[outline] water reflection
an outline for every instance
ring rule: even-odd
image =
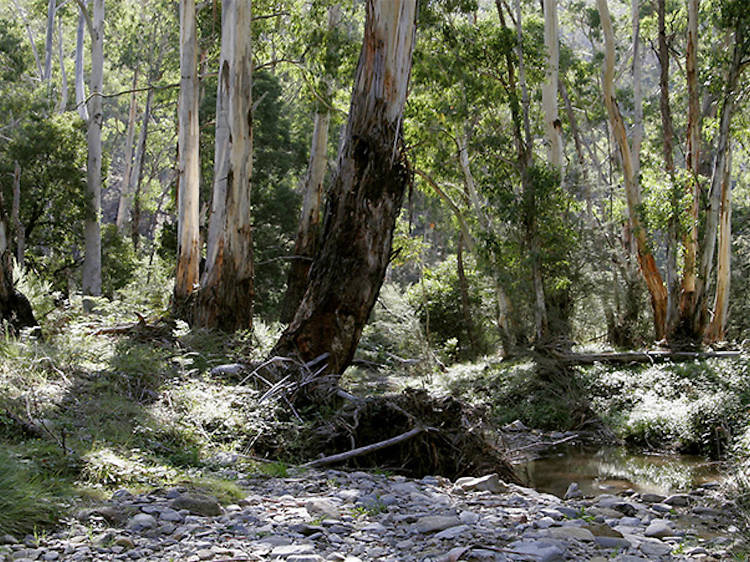
[[[574,445],[569,445],[555,450],[550,456],[518,466],[517,471],[527,486],[562,497],[571,482],[576,481],[585,495],[596,495],[604,493],[615,493],[630,488],[637,491],[664,494],[693,488],[702,483],[721,479],[718,466],[703,457],[683,455],[658,455],[635,452],[622,447],[608,447],[594,450]]]

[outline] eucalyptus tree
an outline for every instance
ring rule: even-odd
[[[197,299],[193,320],[198,325],[230,331],[252,328],[253,284],[253,260],[250,198],[252,170],[252,57],[250,37],[251,3],[245,0],[224,0],[222,4],[221,47],[217,93],[214,182],[207,246],[206,265]]]
[[[177,187],[178,215],[177,262],[174,295],[174,306],[177,313],[188,316],[187,303],[199,284],[199,270],[201,249],[199,243],[199,182],[200,172],[199,149],[199,113],[198,46],[197,41],[195,0],[181,0],[179,5],[180,15],[180,93],[178,105],[178,170]]]
[[[310,270],[308,287],[294,317],[273,350],[273,355],[294,356],[306,362],[317,358],[326,363],[320,374],[331,375],[335,382],[351,361],[363,328],[374,305],[390,259],[394,227],[409,178],[402,142],[402,117],[407,95],[416,27],[417,1],[367,0],[364,38],[355,79],[346,131],[326,206],[322,243]]]
[[[88,154],[87,167],[87,193],[89,201],[89,215],[85,227],[85,244],[82,277],[82,287],[84,295],[101,296],[102,284],[101,253],[101,206],[102,162],[102,142],[101,137],[103,117],[102,101],[103,71],[104,52],[103,47],[104,21],[104,0],[93,0],[93,13],[89,14],[82,0],[78,0],[80,10],[85,19],[91,42],[91,68],[89,82],[87,133]]]

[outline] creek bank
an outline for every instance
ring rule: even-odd
[[[445,478],[430,476],[415,480],[400,476],[331,470],[306,470],[287,477],[249,476],[229,470],[248,495],[236,504],[223,506],[206,495],[178,487],[135,495],[123,489],[102,505],[82,510],[54,533],[17,539],[0,536],[0,558],[9,561],[46,560],[94,561],[105,560],[260,561],[312,562],[337,561],[462,561],[645,560],[727,560],[738,530],[731,528],[731,504],[722,501],[716,489],[709,485],[672,498],[650,495],[605,495],[567,500],[501,481],[497,477],[465,478],[452,482]],[[716,530],[716,536],[708,540],[697,537],[681,518],[695,517]]]

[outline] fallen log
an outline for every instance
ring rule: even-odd
[[[569,365],[581,365],[597,363],[621,364],[634,363],[643,363],[682,362],[715,358],[719,359],[736,358],[742,354],[738,351],[716,351],[696,352],[658,350],[654,351],[642,351],[599,353],[554,353],[555,358]]]

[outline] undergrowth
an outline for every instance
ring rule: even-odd
[[[620,368],[597,365],[583,370],[583,377],[594,408],[617,434],[631,444],[653,450],[670,449],[682,452],[706,454],[717,458],[726,454],[733,440],[747,424],[750,401],[750,370],[746,356],[735,359],[711,359],[699,361]]]

